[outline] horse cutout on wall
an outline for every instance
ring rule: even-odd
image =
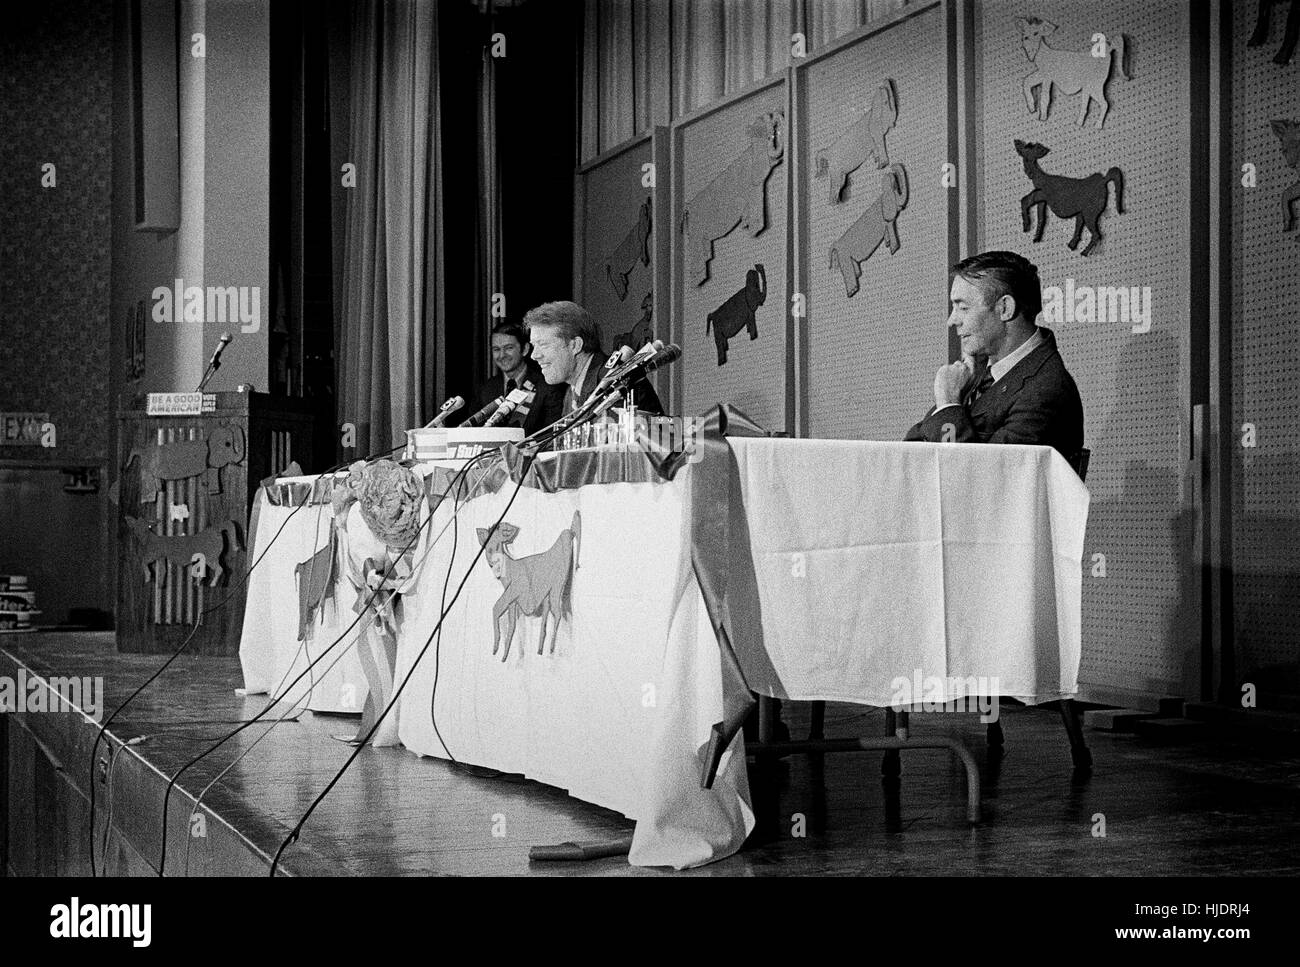
[[[1283,154],[1289,167],[1294,171],[1300,170],[1300,122],[1289,120],[1276,119],[1271,121],[1272,130],[1280,142]],[[1300,199],[1300,180],[1285,189],[1281,201],[1283,212],[1283,232],[1289,232],[1296,228],[1295,202]],[[1300,0],[1295,1],[1300,5]]]
[[[1284,66],[1292,60],[1300,33],[1300,0],[1292,0],[1288,15],[1281,47],[1273,58],[1273,62]],[[1259,0],[1257,19],[1254,31],[1247,42],[1247,47],[1258,47],[1266,43],[1269,36],[1272,7],[1284,0]]]
[[[653,293],[648,291],[641,302],[642,314],[629,332],[619,334],[614,337],[613,344],[615,350],[627,345],[635,351],[654,339],[653,314]]]
[[[1115,187],[1116,213],[1124,214],[1123,201],[1124,176],[1120,168],[1112,166],[1105,174],[1095,173],[1080,179],[1045,173],[1037,162],[1049,152],[1049,148],[1037,143],[1026,143],[1018,139],[1014,142],[1016,151],[1023,159],[1025,172],[1035,187],[1021,199],[1023,231],[1028,232],[1031,226],[1031,209],[1038,208],[1038,223],[1033,242],[1039,243],[1043,236],[1048,208],[1060,218],[1076,218],[1075,232],[1067,247],[1077,249],[1085,224],[1090,231],[1090,241],[1080,255],[1087,256],[1102,238],[1099,225],[1099,217],[1106,209],[1109,198],[1108,186],[1113,183]]]
[[[497,654],[502,640],[506,646],[500,658],[504,662],[508,657],[519,617],[524,615],[542,618],[537,654],[542,655],[546,643],[548,618],[553,618],[549,652],[553,655],[560,619],[571,612],[570,594],[573,574],[579,568],[578,557],[581,541],[581,513],[575,510],[569,527],[560,532],[552,546],[543,552],[516,559],[510,553],[509,546],[520,532],[519,527],[502,521],[493,533],[486,528],[476,528],[477,535],[493,574],[503,585],[503,594],[493,606],[493,655]],[[503,634],[500,626],[503,616],[507,623]]]
[[[877,88],[869,108],[828,147],[817,152],[815,178],[829,177],[829,203],[833,205],[840,201],[848,176],[870,158],[874,161],[876,168],[885,168],[889,163],[886,135],[896,124],[898,115],[896,95],[893,80],[887,80]]]
[[[1084,126],[1091,101],[1095,101],[1101,110],[1094,126],[1101,129],[1111,107],[1104,90],[1111,76],[1114,63],[1118,60],[1121,76],[1131,79],[1127,63],[1127,45],[1125,36],[1120,33],[1118,44],[1112,44],[1100,34],[1094,35],[1094,44],[1080,51],[1054,49],[1046,40],[1058,29],[1056,25],[1036,17],[1016,19],[1022,33],[1022,50],[1035,69],[1022,80],[1024,98],[1030,113],[1037,113],[1039,121],[1046,121],[1050,111],[1054,86],[1066,95],[1079,94],[1081,99],[1077,125]]]
[[[720,367],[727,362],[728,340],[737,336],[742,329],[747,330],[751,341],[757,339],[756,310],[765,302],[767,291],[764,265],[756,263],[754,267],[746,272],[746,285],[731,295],[725,302],[706,317],[706,335],[712,330],[717,350],[717,362]]]
[[[650,260],[650,250],[649,246],[652,230],[652,198],[648,195],[640,207],[638,219],[608,259],[605,266],[607,276],[619,300],[626,300],[628,288],[628,278],[638,262],[648,267]]]
[[[766,186],[772,170],[783,160],[785,140],[783,111],[757,115],[745,130],[749,140],[746,149],[686,204],[680,223],[680,229],[687,239],[685,258],[687,269],[696,285],[702,285],[709,279],[709,263],[713,257],[714,242],[741,225],[755,238],[767,227]]]
[[[896,223],[899,212],[906,206],[909,196],[908,178],[903,165],[894,163],[881,176],[882,192],[832,246],[829,252],[829,268],[842,274],[847,297],[853,297],[859,289],[860,264],[868,260],[884,242],[892,256],[900,249],[900,243]]]

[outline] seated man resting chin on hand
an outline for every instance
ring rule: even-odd
[[[963,260],[954,267],[950,295],[952,310],[947,324],[957,328],[963,359],[938,368],[934,382],[934,407],[905,434],[906,441],[1012,443],[1052,446],[1070,460],[1084,447],[1084,413],[1078,390],[1058,351],[1054,334],[1034,322],[1041,309],[1041,288],[1037,268],[1021,256],[1007,252],[988,252]]]

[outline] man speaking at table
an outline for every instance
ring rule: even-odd
[[[539,367],[529,354],[531,347],[526,333],[520,325],[502,321],[493,328],[491,338],[492,357],[497,373],[479,385],[473,407],[468,413],[478,412],[500,398],[508,396],[517,389],[525,390],[529,395],[502,425],[522,427],[528,436],[549,425],[561,416],[563,395],[560,388],[548,386]]]
[[[905,434],[906,441],[1007,443],[1053,446],[1070,461],[1083,449],[1084,417],[1079,391],[1061,359],[1053,332],[1034,323],[1041,309],[1041,288],[1037,266],[1015,253],[994,251],[967,258],[953,267],[948,325],[957,328],[963,359],[938,368],[934,382],[934,407]]]
[[[601,350],[599,330],[588,312],[576,303],[569,301],[543,303],[526,314],[524,320],[533,348],[533,358],[540,366],[546,382],[552,385],[568,384],[562,412],[567,413],[581,406],[600,382],[608,356]],[[663,415],[663,408],[652,386],[642,375],[632,386],[637,409],[656,415]]]

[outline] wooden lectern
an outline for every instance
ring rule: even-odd
[[[121,652],[173,653],[193,631],[187,654],[237,655],[245,602],[249,511],[259,482],[296,461],[304,469],[312,468],[312,410],[310,401],[255,393],[219,392],[204,395],[202,415],[149,415],[144,398],[119,412],[119,488],[117,646]],[[217,611],[203,613],[226,601]]]

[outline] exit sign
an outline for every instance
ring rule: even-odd
[[[0,446],[40,446],[42,441],[42,429],[49,421],[49,413],[15,412],[2,412],[0,416]]]

